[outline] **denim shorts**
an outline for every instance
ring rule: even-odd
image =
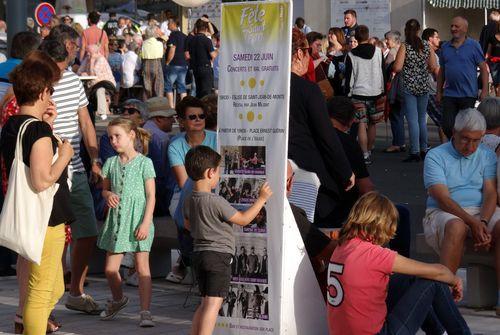
[[[181,94],[186,92],[186,82],[187,66],[181,66],[169,65],[165,67],[165,92],[172,93],[173,91],[174,84],[176,85],[177,93]]]

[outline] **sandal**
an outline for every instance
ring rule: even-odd
[[[16,314],[14,320],[14,334],[23,334],[24,330],[23,322],[22,320],[22,316]]]
[[[398,146],[392,146],[382,151],[385,153],[399,153],[404,151],[405,150]]]
[[[61,328],[62,324],[56,321],[54,316],[51,314],[48,319],[47,324],[46,334],[50,334],[56,332]],[[17,314],[15,315],[14,324],[14,334],[23,334],[24,330],[22,316],[21,316]]]

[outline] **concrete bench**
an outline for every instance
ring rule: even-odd
[[[171,250],[175,249],[179,249],[179,244],[177,238],[177,230],[175,224],[170,216],[163,217],[157,217],[153,219],[155,227],[155,236],[150,255],[150,265],[152,277],[165,277],[171,269]],[[89,264],[89,273],[94,274],[101,274],[104,272],[105,258],[106,254],[104,250],[96,248]],[[102,229],[103,221],[98,221],[98,230]]]
[[[474,252],[472,241],[469,237],[466,241],[465,251],[460,265],[465,268],[467,272],[466,295],[466,306],[474,308],[483,308],[495,306],[497,297],[497,293],[496,276],[494,268],[494,253],[483,251]],[[417,234],[416,239],[416,251],[424,259],[435,260],[437,256],[434,250],[426,243],[424,234]]]

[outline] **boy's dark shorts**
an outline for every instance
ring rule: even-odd
[[[193,253],[192,262],[198,282],[199,289],[202,297],[206,296],[223,298],[227,296],[231,277],[231,269],[232,255],[228,253],[217,252],[213,251],[198,251]]]

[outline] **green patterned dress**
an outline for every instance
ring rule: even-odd
[[[111,191],[119,196],[120,200],[117,208],[110,208],[103,228],[98,239],[98,244],[99,248],[114,253],[150,251],[154,236],[154,226],[152,222],[151,224],[148,236],[144,241],[138,241],[135,236],[135,231],[142,222],[145,213],[146,203],[145,181],[155,177],[154,167],[151,159],[146,157],[139,153],[135,158],[123,165],[118,156],[113,156],[106,161],[102,169],[102,173],[103,177],[109,179],[111,183]]]

